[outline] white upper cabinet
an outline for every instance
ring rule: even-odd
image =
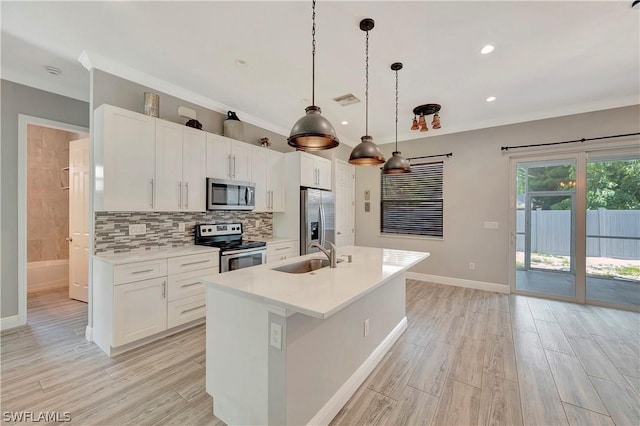
[[[251,155],[252,181],[255,186],[256,202],[255,211],[260,211],[275,212],[284,211],[284,154],[257,146],[251,146]]]
[[[96,211],[152,211],[154,206],[155,164],[155,118],[108,105],[101,105],[95,112],[94,132],[95,142],[95,198],[94,203]]]
[[[157,120],[156,129],[156,145],[155,156],[156,160],[155,211],[205,211],[206,139],[206,132],[162,120]]]
[[[308,153],[300,152],[300,186],[331,190],[331,174],[332,166],[331,161]]]
[[[156,178],[154,187],[155,193],[154,199],[155,203],[154,209],[158,211],[174,211],[182,209],[183,185],[182,173],[183,169],[182,148],[182,126],[174,123],[162,120],[156,120],[155,168],[155,174]]]
[[[251,145],[218,135],[207,133],[207,177],[229,180],[244,181],[248,182],[251,181]]]
[[[206,137],[207,133],[203,131],[183,126],[182,162],[183,189],[184,193],[182,210],[187,211],[206,211]]]

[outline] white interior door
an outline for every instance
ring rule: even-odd
[[[84,302],[88,302],[88,275],[89,251],[89,138],[71,141],[69,147],[69,242],[69,297]]]
[[[345,246],[354,245],[354,224],[355,208],[354,204],[355,190],[355,173],[354,166],[341,161],[336,161],[335,168],[335,218],[336,234],[335,241],[337,246]]]

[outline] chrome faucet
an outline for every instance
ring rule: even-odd
[[[311,248],[313,247],[317,248],[326,255],[330,263],[330,268],[337,268],[337,250],[335,245],[329,241],[326,242],[332,247],[328,250],[324,248],[324,247],[317,243],[312,243],[307,247]]]

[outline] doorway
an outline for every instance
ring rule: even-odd
[[[19,118],[18,187],[18,316],[20,325],[27,324],[27,300],[53,300],[58,297],[48,297],[60,293],[69,298],[70,270],[69,258],[70,240],[69,227],[70,177],[69,173],[70,141],[85,138],[88,150],[88,129],[68,124],[20,114]]]
[[[511,287],[514,293],[635,310],[640,309],[640,190],[640,159],[636,150],[631,152],[622,149],[582,152],[551,158],[529,156],[512,160],[514,211]]]

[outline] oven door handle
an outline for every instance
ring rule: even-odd
[[[226,256],[236,254],[248,254],[246,255],[252,254],[266,252],[266,248],[262,249],[258,249],[254,250],[252,249],[246,250],[240,250],[226,251],[222,253],[221,252],[221,256]]]

